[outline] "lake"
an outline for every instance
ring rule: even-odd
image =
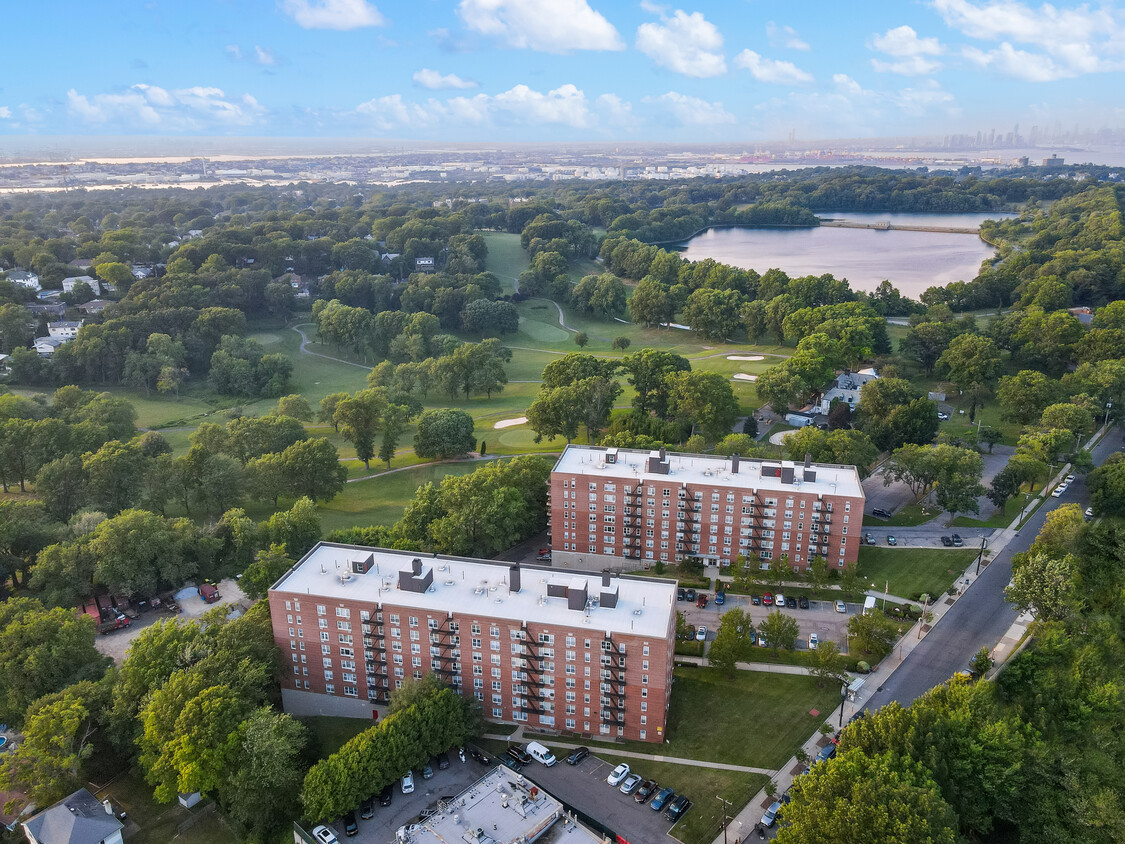
[[[830,274],[849,281],[854,290],[873,291],[883,279],[889,279],[902,294],[917,299],[928,287],[973,279],[978,273],[982,261],[995,255],[994,249],[973,234],[821,227],[805,229],[772,228],[762,229],[734,228],[712,229],[695,236],[681,248],[681,255],[690,260],[711,259],[761,273],[776,267],[793,276]],[[844,220],[863,223],[883,221],[903,225],[962,227],[977,226],[984,220],[1015,216],[1004,214],[910,214],[827,212],[817,214],[823,219]]]

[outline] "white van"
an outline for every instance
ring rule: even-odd
[[[874,612],[876,605],[876,598],[872,596],[866,596],[864,604],[863,614]]]
[[[532,741],[527,746],[527,752],[536,760],[545,766],[549,767],[555,765],[557,761],[556,758],[547,747],[537,742]]]

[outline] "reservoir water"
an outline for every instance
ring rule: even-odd
[[[975,234],[823,227],[804,229],[773,228],[761,229],[736,228],[710,229],[688,240],[681,249],[682,256],[690,260],[711,259],[761,273],[776,267],[793,276],[830,274],[848,280],[854,290],[873,291],[883,279],[889,279],[902,294],[917,299],[927,287],[974,279],[982,262],[996,252]],[[949,227],[976,227],[984,220],[1013,216],[1005,214],[910,214],[827,212],[817,214],[823,219],[843,220],[860,223],[888,222],[900,225]]]

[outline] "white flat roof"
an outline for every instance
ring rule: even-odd
[[[569,445],[553,468],[555,472],[658,482],[671,481],[682,484],[700,484],[734,488],[747,488],[774,493],[799,493],[864,497],[859,475],[854,466],[812,463],[810,467],[817,474],[814,481],[803,481],[804,464],[800,462],[753,458],[739,458],[738,474],[732,473],[732,458],[714,455],[667,453],[669,473],[648,472],[649,458],[658,452],[643,450]],[[794,476],[794,483],[783,483],[781,478],[761,474],[764,466],[792,468]],[[606,462],[607,451],[616,451],[616,463]]]
[[[566,817],[562,804],[528,778],[503,766],[498,766],[451,800],[437,803],[438,812],[413,831],[403,831],[397,840],[411,844],[450,844],[454,842],[470,842],[474,844],[507,844],[520,841],[535,841],[546,844],[565,841],[569,844],[601,844],[603,838]]]
[[[665,639],[676,603],[676,583],[670,580],[612,575],[609,587],[602,587],[602,573],[563,571],[541,566],[520,565],[521,591],[509,591],[509,573],[513,563],[427,555],[412,552],[321,542],[274,585],[270,591],[383,604],[447,613],[451,612],[551,626],[555,625]],[[399,588],[399,571],[410,571],[413,559],[420,559],[424,572],[432,570],[433,584],[425,593]],[[567,597],[547,597],[549,582],[572,590],[586,586],[588,601],[586,609],[570,610]],[[375,563],[366,574],[354,574],[353,563],[364,561],[372,555]],[[616,607],[601,606],[602,590],[617,593]]]

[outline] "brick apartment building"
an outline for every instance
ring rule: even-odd
[[[817,555],[837,569],[855,564],[862,537],[863,490],[856,467],[774,460],[569,445],[552,470],[549,494],[549,526],[554,566],[585,568],[634,568],[659,561],[671,563],[691,555],[713,564],[728,565],[740,555],[764,563],[785,553],[795,568],[807,569]]]
[[[672,581],[536,567],[321,542],[269,589],[269,600],[275,640],[286,664],[282,688],[284,710],[297,715],[336,715],[376,719],[385,711],[390,692],[405,680],[436,672],[463,694],[475,694],[487,719],[523,723],[532,729],[656,742],[663,741],[672,681],[676,591]]]

